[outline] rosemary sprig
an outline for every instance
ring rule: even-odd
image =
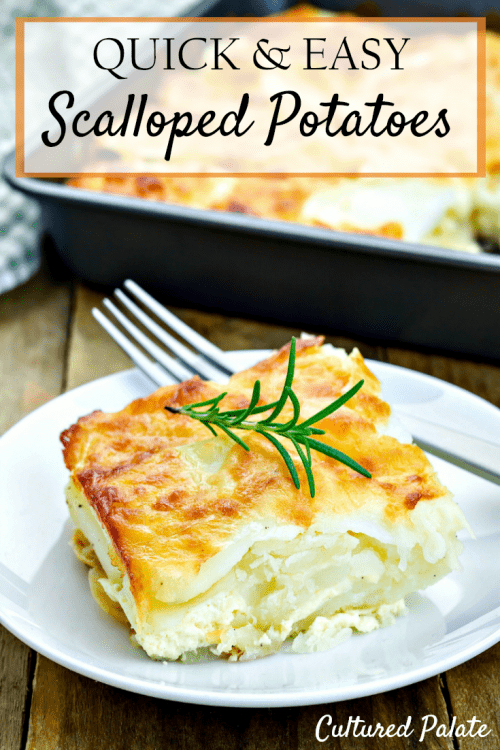
[[[255,382],[250,403],[246,408],[220,412],[219,404],[228,392],[223,393],[211,399],[177,408],[166,406],[166,410],[175,414],[184,414],[199,421],[207,427],[213,435],[217,435],[216,426],[245,450],[250,450],[247,444],[235,433],[233,429],[255,431],[271,442],[283,458],[296,487],[301,488],[297,471],[290,454],[276,436],[289,439],[292,443],[305,469],[311,497],[315,496],[315,484],[312,469],[311,449],[335,459],[370,479],[372,475],[354,460],[342,452],[312,437],[326,432],[312,426],[341,407],[359,391],[365,381],[360,381],[348,391],[329,405],[299,424],[300,406],[298,398],[292,389],[295,365],[296,339],[292,337],[287,372],[282,393],[277,401],[257,407],[260,396],[260,380]],[[289,399],[293,408],[293,416],[288,422],[280,423],[275,421],[280,414]],[[271,414],[261,421],[249,421],[248,418],[271,410]]]

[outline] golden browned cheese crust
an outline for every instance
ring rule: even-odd
[[[312,452],[317,495],[311,500],[305,475],[297,456],[293,455],[302,486],[297,490],[284,463],[275,448],[257,433],[244,433],[250,452],[230,441],[221,466],[215,471],[201,476],[181,448],[188,445],[202,451],[218,442],[201,423],[183,415],[170,414],[163,408],[205,400],[225,390],[229,391],[220,408],[233,408],[247,406],[254,381],[261,379],[263,404],[276,399],[281,392],[287,368],[289,345],[254,367],[233,376],[226,387],[194,378],[181,384],[165,387],[111,415],[97,411],[81,418],[61,435],[66,465],[77,488],[82,490],[104,527],[114,547],[114,564],[130,577],[132,593],[141,612],[152,599],[175,600],[184,583],[196,577],[202,565],[226,547],[251,521],[271,518],[282,524],[293,524],[306,529],[321,515],[346,516],[359,512],[381,514],[389,524],[406,523],[417,503],[448,496],[421,449],[376,432],[386,424],[391,410],[380,397],[380,386],[358,352],[345,359],[327,354],[321,348],[322,338],[298,341],[294,389],[301,403],[303,419],[319,410],[362,378],[366,381],[361,391],[347,404],[318,425],[327,432],[321,439],[350,455],[373,474],[369,480],[331,458]],[[173,581],[170,592],[162,587],[165,580]]]

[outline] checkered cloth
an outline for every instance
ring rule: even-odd
[[[15,115],[14,111],[15,53],[15,20],[16,16],[35,17],[46,17],[69,16],[77,17],[100,16],[123,16],[138,17],[183,15],[187,9],[195,5],[192,0],[1,0],[0,5],[0,164],[14,145]],[[40,261],[38,244],[39,214],[37,205],[19,193],[12,191],[0,178],[0,294],[26,280],[38,269]]]

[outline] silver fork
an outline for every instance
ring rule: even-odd
[[[128,337],[107,317],[97,307],[92,310],[94,317],[144,374],[158,386],[186,380],[196,374],[205,379],[223,382],[236,371],[229,363],[225,352],[207,340],[178,318],[133,281],[127,280],[124,284],[125,289],[146,308],[190,345],[192,349],[180,342],[142,310],[132,298],[119,289],[115,290],[115,296],[135,319],[143,325],[159,341],[171,351],[170,355],[148,336],[108,298],[103,301],[104,307],[127,332]],[[412,434],[415,443],[432,454],[500,485],[500,444],[481,439],[413,415],[398,412],[397,416]],[[140,345],[152,358],[145,355],[136,344]]]
[[[98,322],[127,354],[137,367],[157,385],[161,386],[174,381],[181,382],[197,374],[204,379],[223,381],[236,372],[228,365],[224,352],[192,329],[162,305],[133,281],[127,279],[123,286],[138,300],[161,320],[192,346],[195,352],[180,342],[152,319],[131,299],[119,289],[115,289],[115,296],[136,320],[146,328],[176,356],[171,356],[146,335],[108,299],[103,300],[104,306],[130,335],[132,341],[126,336],[97,308],[93,308],[92,313]],[[134,344],[133,339],[152,356],[153,360],[149,358]]]

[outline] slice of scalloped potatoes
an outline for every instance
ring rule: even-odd
[[[379,382],[366,366],[357,349],[351,355],[311,338],[298,341],[294,385],[304,420],[364,378],[366,384],[350,402],[319,424],[326,434],[321,439],[345,452],[373,473],[370,480],[325,455],[312,453],[317,495],[312,499],[299,458],[293,455],[302,486],[297,490],[276,448],[255,433],[245,433],[250,453],[225,436],[212,438],[204,426],[186,416],[167,413],[164,408],[204,400],[222,392],[223,386],[195,379],[163,388],[114,414],[95,412],[81,419],[61,435],[66,464],[72,475],[66,495],[72,518],[80,532],[77,543],[80,558],[96,568],[91,583],[98,602],[111,614],[123,611],[138,642],[153,659],[176,659],[204,647],[229,659],[249,659],[276,652],[289,636],[295,651],[327,650],[353,631],[364,633],[389,623],[404,610],[404,595],[427,586],[456,567],[461,545],[455,535],[467,522],[421,450],[391,417],[389,405],[381,399]],[[280,394],[286,374],[289,347],[230,379],[222,409],[247,406],[254,381],[260,378],[262,403],[273,401]],[[86,549],[87,539],[99,563]]]

